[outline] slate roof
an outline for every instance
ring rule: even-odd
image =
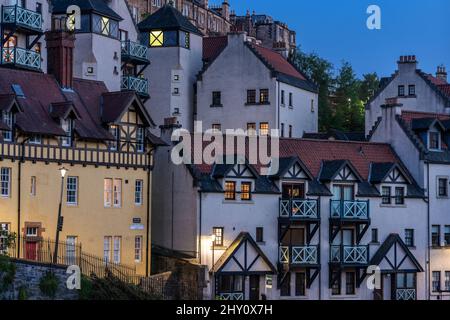
[[[138,29],[141,31],[148,31],[157,29],[168,30],[172,29],[181,30],[202,36],[203,36],[200,30],[196,27],[180,12],[172,6],[167,4],[161,8],[138,24]]]
[[[208,61],[214,60],[223,50],[228,44],[228,36],[218,36],[216,37],[204,37],[203,40],[203,60]]]
[[[396,164],[392,162],[389,162],[385,163],[375,163],[371,164],[370,178],[370,182],[373,183],[381,183],[396,165]]]
[[[51,0],[52,10],[52,14],[66,14],[67,7],[71,5],[76,5],[80,7],[82,13],[92,12],[111,18],[115,20],[123,20],[122,17],[109,7],[105,0]]]

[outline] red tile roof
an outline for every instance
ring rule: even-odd
[[[444,85],[448,83],[444,80],[436,77],[431,74],[430,75],[429,73],[428,78],[433,84],[438,85]]]
[[[209,61],[214,60],[222,51],[227,45],[228,43],[228,37],[226,36],[220,36],[218,37],[204,37],[203,40],[203,59]]]
[[[442,121],[446,120],[450,120],[450,115],[445,114],[433,113],[422,112],[410,111],[403,111],[401,115],[402,120],[406,123],[406,124],[411,125],[412,121],[416,119],[425,119],[434,118],[438,119]]]
[[[439,90],[446,96],[450,98],[450,84],[441,84],[443,85],[438,85]]]

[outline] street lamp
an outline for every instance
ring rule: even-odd
[[[63,167],[59,169],[61,176],[61,185],[60,196],[58,212],[57,224],[56,228],[55,247],[53,259],[53,263],[55,264],[57,263],[57,259],[59,242],[59,234],[61,230],[62,232],[63,222],[63,218],[61,214],[62,208],[62,202],[64,186],[64,178],[68,170]]]
[[[215,242],[216,238],[215,234],[213,234],[211,235],[212,249],[212,257],[211,276],[211,286],[212,296],[212,300],[215,300],[215,287],[214,282],[215,284],[214,273],[214,266]]]

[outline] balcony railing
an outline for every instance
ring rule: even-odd
[[[130,76],[123,76],[122,78],[122,82],[121,86],[122,90],[132,90],[136,91],[139,95],[148,96],[148,80],[146,79]]]
[[[281,264],[282,263],[296,265],[313,265],[318,264],[318,246],[280,246],[280,255],[279,259]]]
[[[356,264],[361,264],[363,265],[368,263],[369,251],[369,246],[355,246],[339,245],[331,246],[330,253],[330,262],[334,263],[349,264],[355,265]]]
[[[282,218],[305,219],[315,219],[319,218],[318,209],[318,200],[292,199],[280,199],[279,208],[279,216]]]
[[[396,289],[396,300],[416,300],[416,290],[414,289]]]
[[[1,61],[1,65],[14,65],[25,68],[37,70],[41,70],[41,58],[40,54],[34,51],[28,50],[22,48],[16,47],[9,48],[2,48]]]
[[[237,293],[220,293],[219,295],[219,299],[222,300],[244,300],[244,294],[241,292]]]
[[[148,50],[147,46],[142,45],[138,43],[130,41],[131,40],[121,41],[121,49],[122,59],[128,59],[139,60],[144,62],[148,62],[147,55],[147,50]]]
[[[5,24],[15,24],[18,26],[36,31],[42,31],[42,16],[40,13],[25,9],[17,5],[10,6],[2,6],[2,17],[1,22]]]
[[[350,219],[365,220],[369,219],[369,201],[358,201],[336,200],[330,200],[330,217],[336,219]]]

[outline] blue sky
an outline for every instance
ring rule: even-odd
[[[313,0],[230,0],[230,4],[237,14],[245,14],[246,10],[270,14],[274,19],[284,21],[297,32],[297,42],[304,51],[316,53],[332,62],[337,68],[343,59],[350,62],[358,75],[369,72],[376,72],[382,76],[390,75],[396,68],[396,61],[400,55],[416,54],[420,68],[425,71],[435,73],[437,65],[444,63],[450,72],[450,0],[442,0]],[[369,30],[366,26],[367,15],[366,10],[371,3],[380,6],[382,15],[382,30]],[[222,1],[214,0],[209,3],[217,3]]]

